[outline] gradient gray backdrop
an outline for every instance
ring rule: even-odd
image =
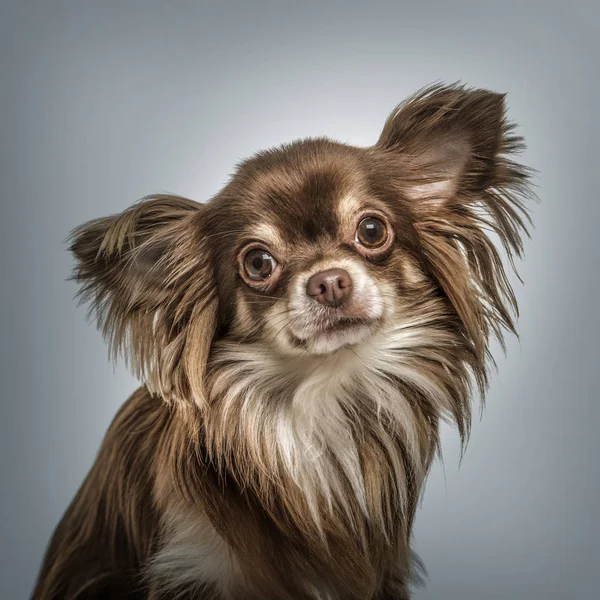
[[[417,521],[414,544],[430,570],[427,588],[416,593],[418,600],[593,599],[599,583],[599,390],[598,339],[599,201],[598,102],[599,10],[583,2],[460,2],[283,3],[262,1],[253,3],[49,2],[15,2],[0,8],[1,268],[1,407],[0,434],[1,494],[0,599],[15,600],[28,596],[49,535],[88,470],[112,415],[137,384],[122,365],[109,366],[103,341],[73,300],[74,284],[65,281],[72,263],[62,243],[71,228],[86,220],[120,210],[147,193],[169,191],[205,201],[224,184],[237,161],[262,148],[303,136],[325,134],[359,146],[374,143],[387,115],[398,101],[430,81],[459,81],[508,93],[509,115],[520,124],[529,146],[523,161],[539,170],[538,192],[544,203],[534,208],[535,229],[521,273],[527,285],[516,290],[522,307],[521,342],[510,340],[507,359],[499,358],[499,375],[494,378],[483,420],[476,423],[466,457],[458,469],[458,438],[452,431],[444,431],[446,465],[434,467]]]

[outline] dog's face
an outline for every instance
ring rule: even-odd
[[[218,199],[209,217],[221,304],[226,307],[227,335],[248,342],[259,341],[286,355],[323,355],[366,341],[388,321],[397,317],[397,313],[416,290],[423,290],[426,278],[420,266],[419,252],[410,211],[377,160],[363,151],[322,140],[312,140],[263,154],[245,163],[222,199]]]

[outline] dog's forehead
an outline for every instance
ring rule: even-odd
[[[275,226],[282,231],[288,240],[293,241],[297,239],[311,240],[330,235],[335,235],[338,230],[338,222],[336,218],[336,205],[345,192],[347,184],[340,172],[330,168],[312,169],[303,171],[300,167],[296,176],[296,185],[290,190],[273,190],[267,195],[266,212],[270,212]]]
[[[355,199],[361,195],[364,184],[360,171],[355,164],[349,165],[339,158],[326,155],[319,156],[320,160],[292,159],[275,164],[268,169],[262,169],[253,174],[251,185],[247,189],[248,197],[246,209],[251,209],[248,214],[250,227],[256,228],[256,232],[265,232],[271,237],[282,236],[289,244],[315,240],[324,237],[337,235],[349,212],[355,210],[357,203]]]

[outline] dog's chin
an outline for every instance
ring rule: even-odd
[[[323,355],[332,353],[342,348],[356,346],[370,337],[374,332],[376,328],[377,322],[369,320],[361,320],[338,323],[328,327],[323,328],[306,337],[302,341],[304,346],[310,354]]]

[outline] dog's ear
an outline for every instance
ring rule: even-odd
[[[218,304],[210,248],[204,225],[206,206],[177,196],[162,195],[147,198],[120,214],[88,222],[74,230],[70,237],[70,248],[77,261],[73,277],[81,286],[78,296],[92,304],[90,310],[110,345],[112,357],[123,355],[137,376],[144,380],[151,392],[161,396],[168,401],[185,402],[191,398],[201,407],[205,401],[203,377],[218,319]]]
[[[484,190],[502,185],[507,175],[520,178],[520,172],[509,171],[511,166],[501,155],[520,149],[522,140],[510,135],[512,127],[505,122],[504,95],[484,90],[470,90],[457,85],[449,86],[436,85],[421,91],[397,107],[387,119],[376,148],[395,153],[402,159],[402,172],[406,195],[415,201],[415,210],[423,212],[463,201],[465,195],[479,199]]]
[[[514,126],[506,121],[503,95],[484,90],[473,90],[457,85],[436,85],[422,91],[398,106],[388,118],[374,150],[390,168],[390,175],[399,193],[411,206],[417,229],[433,271],[458,312],[481,360],[486,351],[488,334],[493,333],[502,341],[502,328],[515,332],[512,314],[516,312],[516,303],[497,250],[485,231],[496,233],[512,261],[513,253],[520,257],[528,217],[524,201],[535,196],[527,189],[530,171],[510,160],[509,155],[524,149],[522,139],[513,134]]]

